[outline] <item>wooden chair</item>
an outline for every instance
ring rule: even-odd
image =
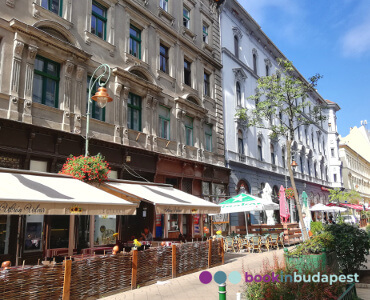
[[[273,233],[272,235],[271,233],[270,242],[270,246],[271,248],[275,248],[279,249],[279,235],[275,233]]]
[[[261,238],[261,249],[264,246],[269,252],[270,244],[270,234],[268,234],[262,237]]]
[[[241,238],[240,251],[244,249],[247,249],[250,253],[250,244],[249,237],[247,236],[245,236]]]
[[[233,250],[233,238],[231,237],[226,237],[224,240],[224,250],[225,254],[228,250]]]
[[[280,245],[284,248],[284,232],[281,232],[279,236],[279,241],[277,242],[281,244]]]
[[[250,249],[251,249],[253,253],[256,248],[259,252],[262,252],[261,247],[261,237],[254,236],[256,237],[252,237],[250,241]]]

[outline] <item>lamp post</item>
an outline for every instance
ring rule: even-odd
[[[90,122],[91,108],[92,100],[96,101],[100,108],[104,108],[108,102],[112,102],[113,100],[109,95],[105,87],[104,87],[109,80],[111,71],[110,66],[106,64],[102,64],[97,68],[96,68],[90,80],[88,88],[88,105],[86,117],[86,131],[85,152],[85,156],[88,156],[89,152],[88,150],[89,144],[89,132]],[[97,91],[94,96],[91,96],[92,90],[97,82],[99,83],[99,87]],[[95,75],[100,69],[104,69],[102,74],[98,76],[94,79]],[[107,78],[105,82],[101,82],[101,80],[107,73]]]

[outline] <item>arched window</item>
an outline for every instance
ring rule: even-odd
[[[258,158],[261,162],[263,160],[262,149],[262,139],[260,138],[258,138]]]
[[[274,147],[272,143],[270,145],[271,162],[271,164],[275,165],[275,156]]]
[[[234,53],[236,58],[239,58],[239,40],[237,36],[235,34],[234,39]]]
[[[241,90],[240,83],[238,82],[236,82],[236,94],[237,106],[241,106]]]
[[[242,155],[244,155],[244,150],[243,135],[240,129],[238,132],[238,153]]]
[[[257,56],[254,52],[253,57],[253,69],[255,74],[257,74]]]

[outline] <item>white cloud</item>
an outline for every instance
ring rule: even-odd
[[[365,54],[370,52],[370,19],[368,18],[360,24],[356,25],[347,31],[344,35],[341,41],[342,48],[344,56],[350,56],[354,55],[357,56]]]

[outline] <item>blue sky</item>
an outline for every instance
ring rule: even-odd
[[[338,122],[338,133],[345,137],[349,132],[349,127],[360,126],[360,121],[366,119],[370,125],[370,0],[238,0],[253,18],[259,23],[265,33],[306,78],[318,73],[324,76],[320,81],[317,88],[322,97],[338,103],[341,109],[337,114]]]

